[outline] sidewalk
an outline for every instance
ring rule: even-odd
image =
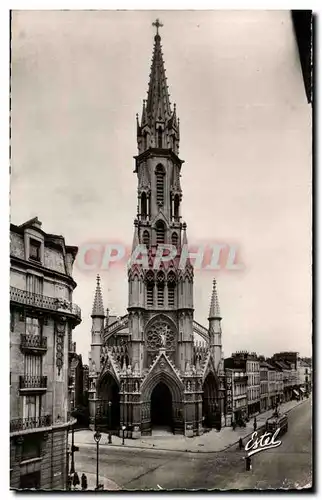
[[[116,483],[109,479],[104,476],[99,475],[99,483],[104,485],[104,490],[113,491],[121,490],[122,488],[117,485]],[[85,475],[86,473],[88,487],[86,491],[91,491],[95,490],[96,486],[96,474],[85,471]],[[79,485],[76,489],[72,488],[72,491],[82,491],[80,486]]]
[[[167,451],[196,452],[202,453],[223,451],[235,444],[237,444],[240,437],[244,438],[253,434],[253,417],[244,429],[237,427],[235,431],[230,427],[225,427],[219,432],[213,429],[201,436],[197,436],[190,438],[180,435],[175,435],[147,436],[136,440],[132,439],[125,439],[125,445],[122,445],[122,439],[116,436],[112,436],[112,444],[108,445],[108,435],[103,432],[100,446],[112,446],[124,448],[132,448],[151,449]],[[89,430],[83,431],[75,432],[75,445],[95,445],[93,438],[93,432]],[[280,406],[280,413],[287,413],[295,407],[303,403],[306,399],[299,402],[293,400]],[[257,430],[265,424],[267,418],[271,416],[274,411],[270,410],[256,416],[257,424]]]

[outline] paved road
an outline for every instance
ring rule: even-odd
[[[281,439],[283,444],[278,448],[261,452],[253,457],[253,469],[250,473],[245,471],[244,452],[237,451],[235,447],[224,452],[212,453],[193,453],[145,450],[147,449],[123,449],[102,447],[100,454],[100,474],[108,477],[126,490],[159,489],[206,489],[295,488],[309,486],[312,480],[311,465],[311,424],[312,416],[310,399],[290,412],[289,417],[289,430]],[[83,445],[75,457],[77,471],[95,473],[96,467],[96,460],[95,447],[90,445]]]

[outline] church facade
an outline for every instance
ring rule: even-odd
[[[188,258],[181,260],[182,253],[187,247],[187,226],[182,220],[181,210],[182,192],[180,181],[183,162],[179,156],[180,126],[175,106],[171,107],[158,28],[161,24],[157,21],[148,94],[147,100],[143,104],[141,120],[137,117],[137,135],[138,153],[135,159],[135,172],[138,182],[138,212],[134,221],[133,256],[138,248],[144,249],[146,266],[132,258],[128,267],[128,313],[119,319],[110,315],[108,310],[104,310],[100,280],[98,276],[92,314],[91,351],[89,357],[89,406],[91,427],[99,426],[116,433],[124,427],[127,437],[135,438],[152,433],[153,429],[160,427],[166,428],[171,432],[192,436],[201,434],[204,428],[220,428],[228,422],[225,413],[225,388],[222,353],[221,319],[216,284],[214,279],[207,329],[194,320],[193,289],[194,274],[192,265]],[[167,245],[176,249],[176,256],[156,265],[159,249]]]

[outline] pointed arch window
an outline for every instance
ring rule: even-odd
[[[156,243],[159,244],[164,244],[165,242],[165,225],[163,221],[158,221],[155,227],[156,229]]]
[[[179,211],[180,203],[180,199],[178,194],[176,194],[174,198],[174,216],[175,218],[179,218]]]
[[[144,218],[146,218],[147,214],[147,197],[145,192],[144,191],[141,195],[141,216]]]
[[[148,272],[146,277],[146,281],[147,301],[147,306],[153,306],[154,302],[153,297],[154,299],[154,277],[153,272]]]
[[[143,233],[143,244],[149,247],[150,245],[150,235],[148,231],[146,229]]]
[[[173,272],[170,272],[168,276],[168,306],[170,307],[174,307],[175,305],[175,296],[176,284],[176,280],[175,276]]]
[[[157,277],[157,305],[159,306],[163,306],[164,304],[164,291],[165,277],[163,272],[161,271],[159,271]]]
[[[158,148],[162,148],[162,129],[160,126],[157,131],[158,147]]]
[[[164,203],[164,180],[165,172],[163,167],[160,163],[156,168],[155,174],[156,176],[156,192],[157,204],[162,206]]]
[[[175,231],[172,235],[172,245],[176,247],[178,246],[178,235]]]

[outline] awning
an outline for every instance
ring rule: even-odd
[[[294,394],[297,396],[299,396],[299,394],[297,390],[293,389]]]
[[[300,388],[301,392],[304,393],[305,393],[305,389],[301,387]]]

